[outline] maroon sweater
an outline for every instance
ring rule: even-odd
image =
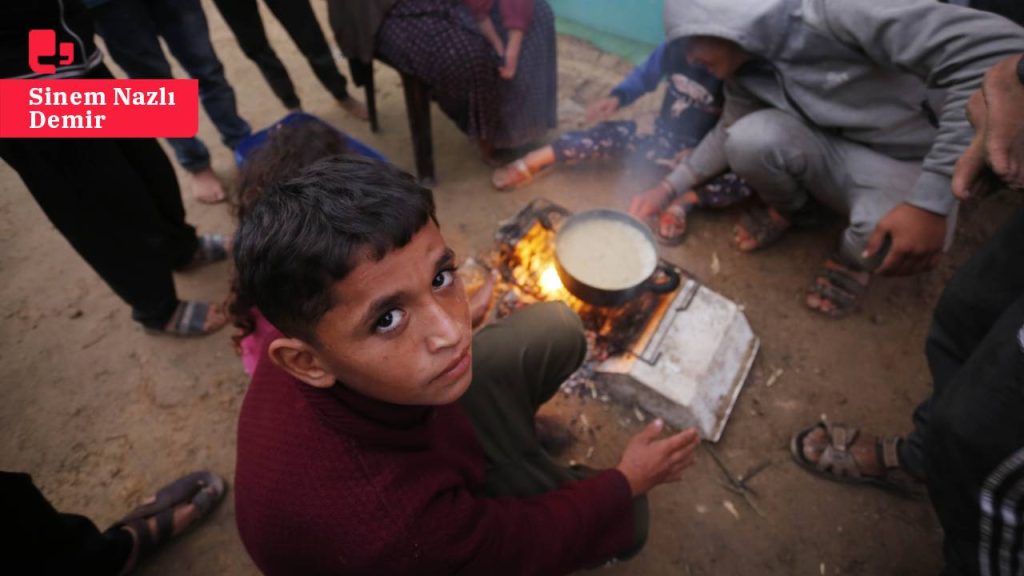
[[[482,497],[485,458],[468,418],[457,404],[437,408],[405,407],[383,403],[353,392],[339,384],[328,390],[315,389],[290,377],[264,357],[259,361],[240,414],[235,485],[236,520],[243,543],[260,570],[268,575],[421,574],[560,575],[603,562],[630,547],[633,530],[633,511],[628,483],[620,471],[610,470],[542,496],[518,499]]]

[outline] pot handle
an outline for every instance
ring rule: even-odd
[[[556,215],[562,218],[570,217],[570,212],[566,209],[556,205],[549,205],[541,208],[536,211],[536,217],[543,227],[548,230],[554,230],[554,223],[551,218],[552,215]]]
[[[649,279],[644,282],[642,288],[651,292],[660,294],[669,293],[676,290],[680,285],[681,281],[680,274],[674,266],[660,261],[657,267]],[[664,278],[659,280],[659,276]]]

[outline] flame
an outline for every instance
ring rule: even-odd
[[[555,267],[553,263],[544,270],[539,279],[539,286],[542,293],[549,296],[553,296],[563,291],[564,287]]]

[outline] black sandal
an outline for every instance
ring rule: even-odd
[[[109,529],[131,529],[135,536],[135,549],[133,555],[133,565],[127,567],[125,572],[129,571],[174,536],[174,511],[177,507],[191,503],[196,509],[196,517],[188,524],[191,526],[207,516],[210,511],[222,500],[226,489],[225,480],[209,471],[198,471],[184,476],[165,486],[157,492],[153,501],[137,507],[113,525]],[[155,534],[150,528],[149,519],[155,520],[156,526]]]
[[[826,262],[822,274],[817,277],[814,283],[808,290],[808,299],[813,296],[833,304],[833,309],[824,311],[820,307],[812,306],[808,300],[808,307],[815,311],[826,315],[832,318],[840,318],[848,315],[857,309],[868,286],[867,282],[862,283],[854,274],[867,272],[855,267],[843,264],[837,256],[832,256]]]

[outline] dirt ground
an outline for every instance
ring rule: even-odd
[[[940,270],[917,278],[879,280],[870,288],[861,313],[841,321],[822,319],[801,308],[801,295],[831,245],[841,222],[792,236],[764,254],[740,255],[728,246],[736,211],[697,214],[686,243],[661,255],[688,269],[713,289],[743,304],[763,347],[724,436],[714,448],[735,475],[768,461],[771,466],[751,481],[757,510],[724,486],[722,473],[706,452],[682,482],[653,491],[651,537],[646,549],[634,560],[603,570],[608,575],[860,574],[926,575],[939,571],[941,533],[927,500],[902,499],[873,489],[842,486],[816,479],[791,464],[786,448],[790,434],[824,415],[872,430],[897,433],[909,430],[911,409],[928,393],[930,384],[922,349],[931,310],[948,276],[1003,218],[1015,200],[997,195],[964,217],[958,243]],[[231,479],[234,473],[236,416],[248,383],[230,343],[230,329],[205,339],[183,340],[145,335],[130,319],[128,310],[46,220],[15,173],[4,164],[0,173],[0,375],[0,469],[30,472],[57,509],[85,514],[105,526],[164,481],[205,466]],[[488,184],[490,172],[478,159],[473,146],[435,108],[434,139],[439,183],[435,191],[444,233],[461,256],[487,248],[497,223],[539,195],[574,209],[601,206],[623,207],[648,182],[615,166],[562,170],[520,191],[497,195]],[[263,12],[272,41],[297,84],[306,109],[350,132],[408,170],[413,165],[401,89],[395,73],[378,65],[378,100],[383,129],[378,135],[342,114],[275,20]],[[209,521],[156,556],[139,574],[257,574],[238,539],[230,496]],[[631,409],[561,396],[545,409],[567,421],[585,412],[591,430],[572,424],[579,441],[566,457],[600,466],[614,465],[628,436],[641,428]],[[564,36],[559,43],[560,113],[563,129],[576,126],[587,101],[603,95],[631,66]],[[205,0],[214,43],[238,96],[241,113],[256,127],[266,126],[286,113],[251,63],[244,58],[217,11]],[[223,298],[231,272],[227,263],[177,277],[181,297]],[[195,204],[185,192],[189,220],[203,232],[233,230],[226,207]],[[231,157],[204,116],[199,133],[214,153],[214,167],[229,183],[235,176]],[[628,113],[650,120],[659,101],[654,95],[634,106]],[[771,388],[765,382],[780,368],[783,372]],[[323,3],[315,4],[326,25]]]

